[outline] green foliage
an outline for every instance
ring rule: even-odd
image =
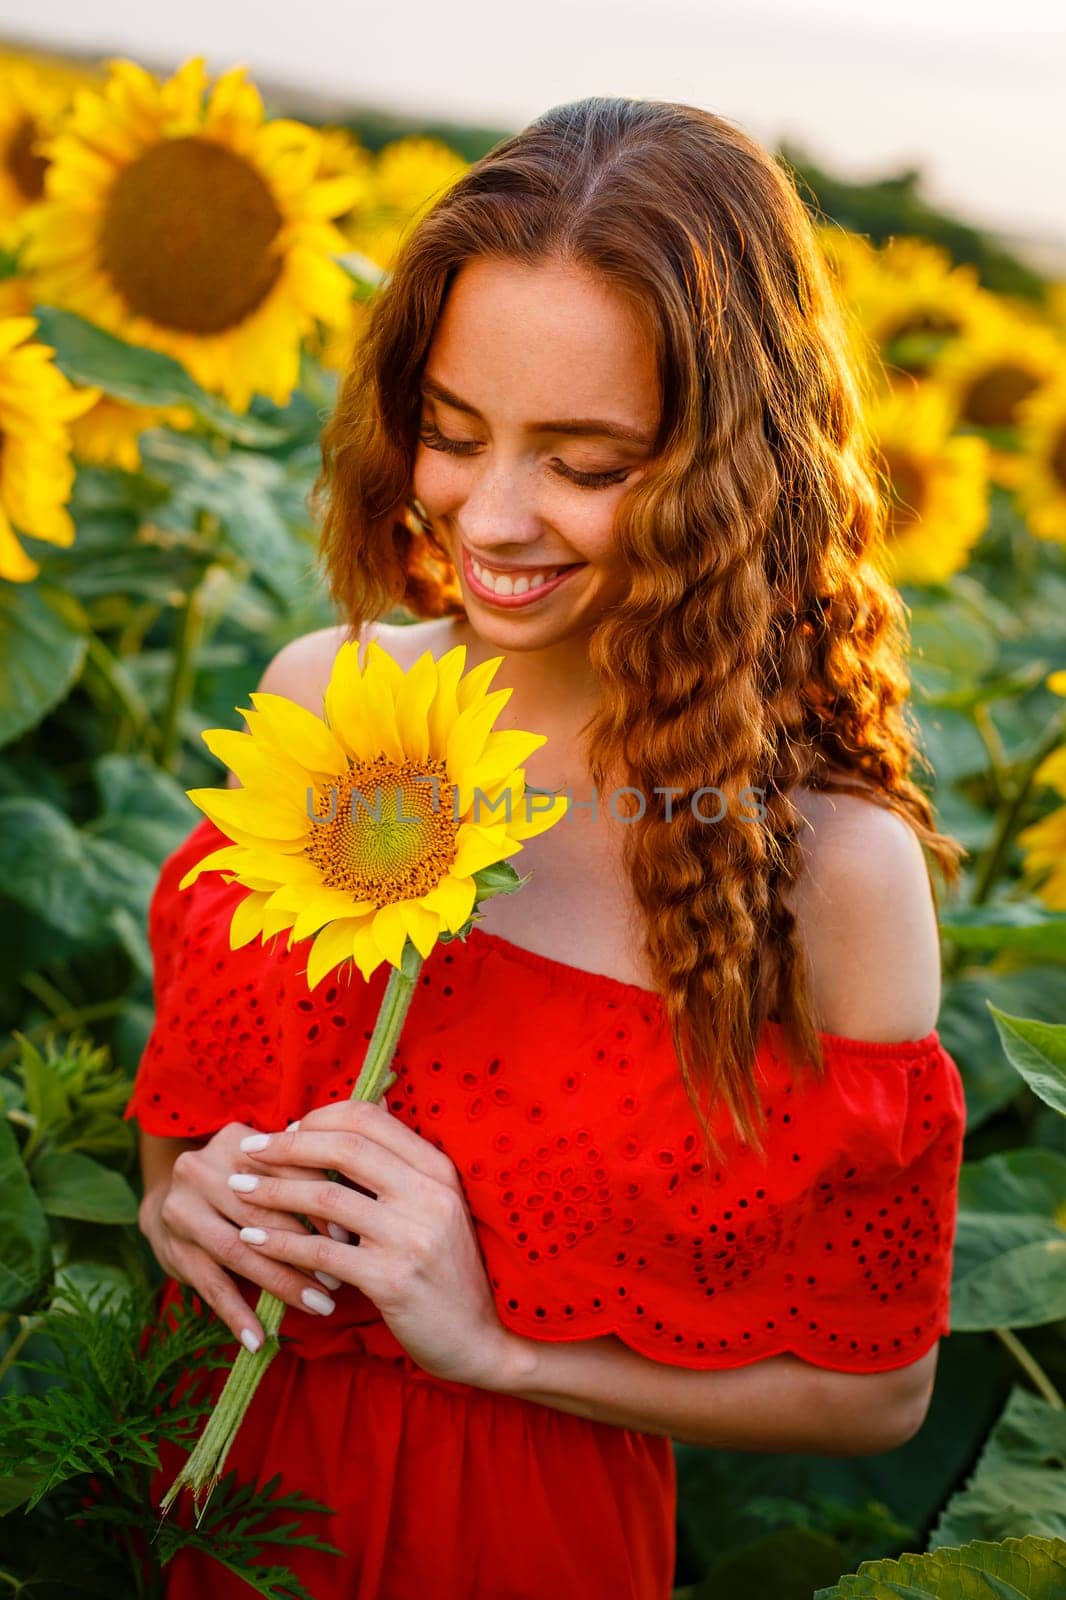
[[[813,1600],[906,1600],[984,1600],[991,1594],[999,1600],[1057,1600],[1066,1585],[1066,1541],[1030,1537],[1009,1539],[998,1544],[976,1541],[961,1547],[944,1548],[924,1555],[905,1555],[898,1559],[864,1563],[856,1575],[845,1577],[834,1587],[818,1590]]]
[[[1050,1404],[1026,1390],[1014,1388],[967,1484],[954,1495],[930,1535],[930,1548],[963,1544],[970,1540],[1007,1538],[1027,1533],[1066,1541],[1066,1498],[1063,1494],[1063,1474],[1066,1470],[1066,1410]]]
[[[177,1328],[147,1337],[160,1273],[137,1227],[139,1181],[133,1128],[122,1115],[153,1013],[147,911],[160,866],[200,817],[184,791],[223,779],[200,737],[205,727],[240,727],[240,708],[280,644],[337,620],[318,587],[308,498],[318,467],[318,435],[336,380],[305,355],[299,389],[285,407],[259,399],[240,417],[203,390],[172,358],[129,344],[69,313],[39,307],[40,332],[67,376],[125,402],[188,414],[142,434],[137,470],[81,465],[70,506],[78,537],[68,549],[31,543],[42,572],[32,584],[0,584],[0,1019],[9,1037],[0,1050],[0,1583],[44,1599],[162,1593],[162,1570],[184,1544],[196,1545],[267,1597],[310,1600],[285,1566],[260,1565],[263,1544],[312,1545],[284,1515],[330,1509],[224,1478],[194,1529],[156,1520],[147,1490],[161,1440],[192,1444],[208,1407],[191,1392],[172,1405],[180,1376],[231,1363],[229,1332],[182,1301]],[[1023,875],[1022,831],[1064,802],[1035,778],[1044,758],[1066,740],[1066,702],[1047,688],[1048,673],[1065,665],[1066,550],[1031,535],[1004,489],[994,489],[986,531],[964,570],[943,585],[904,590],[911,632],[912,718],[927,764],[918,774],[942,826],[967,848],[961,883],[941,912],[945,972],[939,1036],[961,1067],[968,1104],[950,1319],[927,1423],[910,1444],[872,1460],[775,1457],[679,1447],[679,1574],[689,1594],[763,1597],[1050,1595],[1063,1587],[1063,1388],[1066,1376],[1066,919]],[[987,241],[923,206],[916,173],[864,187],[839,183],[786,149],[812,204],[875,241],[916,232],[978,265],[985,287],[1039,298],[1043,285]],[[401,133],[428,132],[473,161],[503,134],[356,121],[371,150]],[[479,873],[479,887],[506,894],[523,881],[509,863]],[[348,263],[358,297],[369,298],[379,275],[353,254]]]
[[[913,167],[877,181],[850,182],[829,173],[796,145],[784,140],[779,154],[796,176],[813,207],[847,229],[866,236],[878,247],[897,234],[919,236],[943,247],[954,261],[975,264],[983,286],[995,292],[1042,300],[1045,280],[1002,247],[991,243],[984,233],[931,205],[921,194],[922,170]]]
[[[47,1503],[50,1522],[64,1524],[63,1560],[57,1565],[46,1547],[15,1532],[9,1543],[21,1549],[23,1581],[35,1593],[80,1594],[126,1593],[160,1596],[162,1569],[186,1546],[203,1551],[270,1600],[314,1600],[285,1566],[261,1566],[256,1559],[264,1544],[342,1552],[311,1535],[297,1533],[298,1523],[274,1521],[281,1511],[329,1512],[333,1509],[300,1494],[276,1495],[280,1473],[255,1492],[227,1474],[199,1523],[187,1529],[171,1518],[159,1523],[149,1495],[152,1474],[160,1465],[158,1443],[168,1440],[188,1450],[213,1402],[209,1396],[174,1392],[189,1368],[204,1373],[231,1365],[230,1336],[224,1326],[194,1310],[191,1293],[184,1287],[170,1327],[144,1338],[152,1319],[152,1296],[141,1286],[88,1295],[69,1282],[52,1300],[37,1326],[38,1343],[49,1340],[53,1354],[34,1360],[20,1356],[20,1367],[54,1379],[44,1394],[0,1396],[0,1515],[28,1514]]]

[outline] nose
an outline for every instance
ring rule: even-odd
[[[466,494],[455,509],[455,519],[462,540],[474,554],[487,560],[522,561],[525,553],[542,542],[542,528],[529,473],[499,461],[470,476]]]

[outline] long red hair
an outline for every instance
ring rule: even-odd
[[[931,802],[911,773],[924,760],[908,705],[906,608],[876,560],[888,519],[881,458],[863,420],[871,362],[848,317],[792,175],[740,128],[699,107],[643,99],[593,97],[553,108],[471,166],[410,230],[373,302],[323,439],[323,467],[316,487],[329,589],[355,628],[401,603],[420,619],[464,612],[455,570],[410,500],[420,413],[419,380],[450,282],[464,263],[485,255],[533,265],[551,258],[599,273],[646,318],[656,340],[663,405],[657,454],[617,507],[614,533],[632,585],[592,632],[588,657],[601,689],[599,707],[583,730],[589,773],[602,797],[623,784],[639,789],[645,812],[625,828],[625,867],[645,920],[645,951],[667,1010],[684,1085],[712,1149],[721,1154],[698,1091],[730,1108],[738,1134],[762,1153],[765,1120],[755,1081],[756,1048],[765,1019],[776,1014],[793,1062],[825,1070],[795,918],[784,900],[803,868],[793,788],[860,794],[905,818],[948,883],[958,879],[962,844],[937,830]],[[693,814],[689,797],[710,785],[722,791],[726,815],[713,826]],[[753,824],[749,790],[762,790],[764,818]]]

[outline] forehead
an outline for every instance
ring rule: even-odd
[[[654,430],[659,416],[659,383],[654,342],[647,321],[617,289],[591,272],[558,263],[527,264],[481,257],[465,264],[453,281],[430,346],[425,370],[487,414],[491,408],[502,416],[606,415]]]

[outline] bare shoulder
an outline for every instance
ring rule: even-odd
[[[898,1042],[925,1037],[936,1025],[940,1007],[941,946],[931,883],[920,842],[906,820],[870,799],[798,789],[789,795],[801,816],[800,838],[805,868],[791,901],[811,969],[812,997],[820,1030],[870,1041]]]
[[[282,647],[269,663],[258,686],[259,690],[284,695],[321,716],[324,695],[338,651],[343,643],[354,640],[355,634],[347,624],[339,624],[308,633],[292,640]],[[423,622],[397,625],[379,621],[365,623],[360,636],[361,640],[376,639],[405,670],[431,642],[432,632],[438,625],[435,619]]]
[[[322,717],[325,693],[338,651],[343,643],[354,640],[355,634],[347,624],[339,624],[310,632],[286,643],[270,661],[257,686],[257,691],[282,695]],[[422,651],[432,644],[428,631],[439,627],[435,619],[408,625],[396,625],[374,620],[365,624],[360,635],[361,640],[376,639],[406,671]],[[230,787],[238,787],[236,776],[228,771],[225,784]]]

